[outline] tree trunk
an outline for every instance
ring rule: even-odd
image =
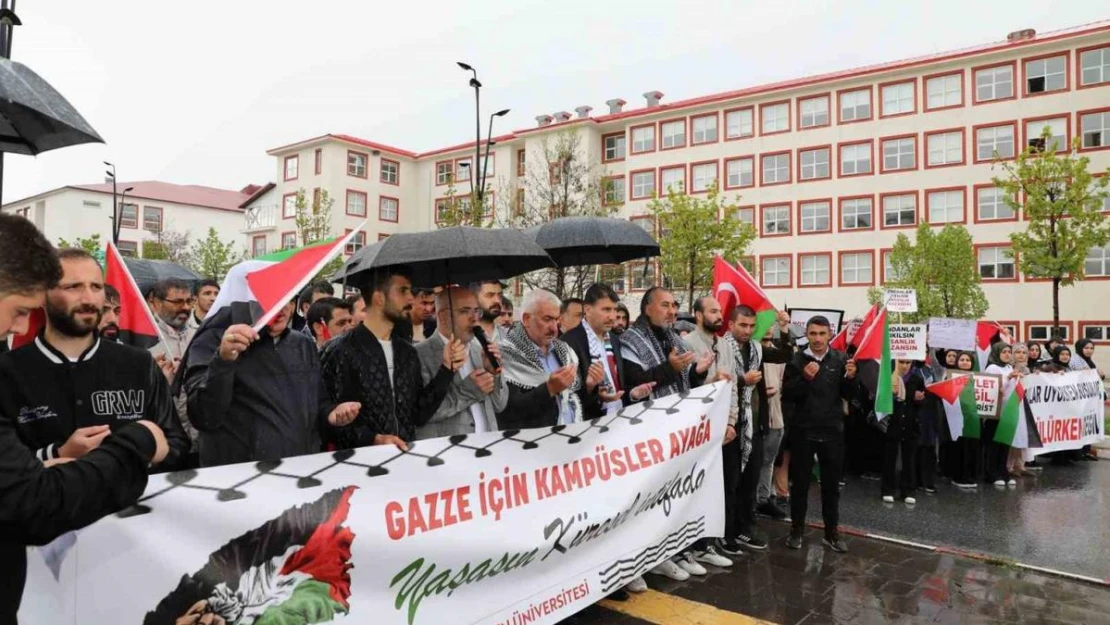
[[[1052,281],[1052,295],[1053,317],[1053,325],[1050,337],[1058,333],[1059,323],[1059,298],[1060,278],[1054,277]]]

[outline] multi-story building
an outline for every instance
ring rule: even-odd
[[[141,256],[142,241],[157,241],[161,232],[170,231],[187,235],[194,241],[205,237],[209,227],[213,227],[224,242],[240,242],[243,219],[243,204],[260,188],[253,185],[237,191],[194,185],[181,185],[156,181],[117,183],[117,190],[122,198],[118,247],[124,255]],[[100,241],[111,241],[114,200],[112,183],[64,186],[33,196],[4,204],[2,212],[22,215],[32,221],[53,242],[63,239],[70,241],[99,234]]]
[[[745,262],[777,304],[844,309],[850,315],[865,310],[867,287],[883,284],[889,272],[889,253],[897,236],[919,225],[965,224],[974,239],[990,315],[1026,339],[1045,340],[1052,330],[1049,284],[1022,276],[1011,254],[1008,235],[1023,226],[1022,217],[1008,208],[991,180],[1001,173],[992,158],[1011,159],[1048,129],[1061,147],[1077,136],[1093,170],[1106,171],[1110,159],[1110,21],[1052,33],[1014,32],[1003,41],[971,48],[666,103],[656,91],[645,93],[645,107],[627,110],[622,99],[609,100],[607,114],[592,116],[590,106],[536,118],[539,125],[496,138],[489,175],[494,194],[515,198],[530,168],[541,167],[539,143],[559,131],[577,132],[586,151],[612,182],[608,199],[623,203],[621,214],[654,230],[647,203],[674,184],[693,194],[705,193],[714,180],[760,234]],[[431,228],[450,180],[467,185],[474,143],[419,154],[345,135],[327,135],[268,151],[276,158],[284,210],[267,236],[277,245],[292,235],[290,201],[297,189],[326,189],[336,201],[336,213],[346,231],[368,218],[360,243],[397,232]],[[1110,248],[1090,250],[1084,283],[1061,291],[1061,334],[1071,341],[1083,335],[1110,344]],[[636,265],[606,274],[633,297],[656,281],[657,270]]]

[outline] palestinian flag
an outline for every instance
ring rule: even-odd
[[[881,308],[886,309],[875,303],[864,317],[855,333],[850,338],[848,344],[851,346],[859,347],[863,341],[871,327],[873,326]]]
[[[119,332],[117,340],[121,343],[147,350],[163,342],[152,312],[142,295],[122,256],[114,244],[109,241],[105,255],[105,282],[115,288],[120,293],[120,313],[118,322]]]
[[[1025,405],[1025,394],[1023,382],[1019,379],[1006,398],[1002,408],[999,421],[994,438],[996,442],[1020,449],[1036,448],[1042,446],[1040,438],[1032,418],[1028,415]]]
[[[1012,344],[1012,338],[1007,330],[997,323],[992,321],[980,321],[977,323],[976,340],[976,346],[978,371],[982,371],[986,369],[990,355],[992,344],[992,340],[996,338],[1001,341],[1007,344]]]
[[[976,439],[980,438],[980,421],[974,394],[973,376],[966,374],[952,377],[946,380],[928,385],[925,389],[941,399],[953,441],[962,437]]]
[[[751,307],[756,313],[756,322],[752,337],[752,341],[761,341],[770,329],[774,326],[776,319],[776,310],[757,283],[742,265],[733,266],[718,255],[714,260],[713,283],[713,293],[722,308],[723,318],[727,321],[735,307],[742,304]],[[727,322],[717,334],[723,335],[727,330]]]
[[[155,609],[146,615],[143,625],[172,625],[183,622],[194,623],[221,622],[229,625],[247,623],[254,625],[308,625],[331,622],[340,614],[349,614],[351,590],[350,570],[351,548],[356,535],[345,525],[350,509],[350,498],[356,486],[329,491],[315,502],[288,509],[278,517],[232,540],[209,556],[207,564],[195,573],[184,575],[175,590],[160,601]]]
[[[891,359],[888,314],[884,306],[875,318],[859,346],[854,358],[860,368],[861,380],[875,396],[874,410],[877,418],[881,420],[893,412],[893,364]],[[862,328],[857,334],[864,334]]]

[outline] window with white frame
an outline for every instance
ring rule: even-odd
[[[381,162],[380,181],[383,183],[395,185],[399,183],[399,164],[398,162],[386,159],[382,159]]]
[[[1089,113],[1081,115],[1080,120],[1080,130],[1082,138],[1082,148],[1093,148],[1110,146],[1110,112],[1099,112],[1097,113]]]
[[[665,194],[672,190],[677,193],[683,193],[685,190],[685,167],[674,167],[661,170],[661,185],[662,193]]]
[[[1096,194],[1100,193],[1104,190],[1099,185],[1100,178],[1092,177],[1088,191],[1092,199],[1095,198]],[[1110,212],[1110,194],[1103,196],[1101,204],[1101,212]],[[1110,187],[1105,190],[1110,191]]]
[[[361,217],[366,217],[367,213],[367,196],[364,192],[348,191],[346,195],[346,214]]]
[[[761,133],[767,134],[789,130],[789,103],[783,103],[761,106]]]
[[[746,187],[754,185],[754,169],[753,158],[749,157],[729,160],[726,165],[727,183],[727,187]]]
[[[606,205],[610,206],[623,203],[626,191],[625,180],[623,176],[606,179],[604,191],[605,192],[604,199]]]
[[[905,138],[886,140],[882,142],[883,162],[883,171],[908,170],[916,168],[916,137],[907,137]]]
[[[871,148],[871,143],[861,143],[857,144],[845,145],[840,148],[840,176],[846,176],[872,173]]]
[[[964,223],[964,193],[958,190],[947,190],[945,191],[933,191],[928,193],[927,200],[928,222],[932,224],[957,223]]]
[[[655,171],[648,171],[636,172],[631,175],[632,180],[631,199],[640,199],[649,198],[655,190]]]
[[[286,157],[284,161],[284,180],[292,180],[298,178],[299,168],[299,156],[295,155]]]
[[[754,132],[753,115],[753,109],[749,108],[730,111],[725,114],[726,134],[726,138],[731,139],[749,137],[753,136]]]
[[[842,122],[858,121],[872,118],[871,107],[871,90],[868,88],[845,92],[840,95],[840,116]]]
[[[267,239],[265,235],[255,236],[252,239],[252,248],[251,250],[252,258],[256,258],[267,254]]]
[[[662,149],[681,147],[686,144],[686,124],[685,120],[675,120],[677,121],[666,122],[661,125]]]
[[[829,125],[829,95],[817,97],[800,100],[800,128],[808,128]]]
[[[781,154],[765,155],[761,156],[762,180],[763,184],[785,183],[790,181],[790,154]]]
[[[801,169],[800,176],[802,180],[808,180],[826,178],[830,177],[830,148],[817,148],[819,149],[801,150],[799,156]]]
[[[1082,337],[1089,340],[1100,343],[1110,341],[1110,325],[1102,324],[1090,324],[1081,322],[1082,333]]]
[[[143,229],[149,232],[156,233],[161,233],[163,226],[163,207],[143,206]]]
[[[1110,277],[1110,246],[1092,247],[1085,260],[1084,271],[1086,277]]]
[[[914,81],[900,83],[882,86],[880,90],[881,94],[881,112],[883,116],[887,116],[910,113],[914,112]]]
[[[1066,74],[1067,58],[1066,54],[1058,56],[1027,61],[1024,65],[1024,73],[1026,84],[1026,92],[1030,94],[1062,90],[1067,88],[1067,78]]]
[[[937,134],[931,134],[927,136],[927,164],[931,167],[963,163],[963,134],[959,132],[946,132]]]
[[[1080,85],[1084,87],[1110,82],[1110,47],[1084,51],[1079,55],[1080,75]]]
[[[281,249],[292,249],[297,247],[297,241],[295,232],[286,232],[281,235]]]
[[[992,280],[1013,279],[1015,275],[1015,265],[1012,250],[1007,247],[983,247],[978,250],[978,262],[980,277],[985,280]]]
[[[626,141],[626,137],[624,133],[616,134],[604,136],[604,161],[613,161],[620,160],[625,158]]]
[[[841,211],[841,221],[840,230],[870,229],[873,227],[872,216],[873,207],[871,198],[855,198],[842,200],[840,205]]]
[[[1058,326],[1054,333],[1050,324],[1027,324],[1028,339],[1034,341],[1047,341],[1054,336],[1061,338],[1065,343],[1070,341],[1070,326]]]
[[[799,228],[801,233],[829,232],[831,228],[830,222],[831,218],[831,204],[827,201],[820,201],[818,202],[803,202],[799,204],[800,223]]]
[[[977,70],[974,75],[976,87],[976,102],[982,102],[1007,99],[1014,97],[1014,67],[1008,64],[999,66]]]
[[[631,280],[631,289],[635,291],[644,291],[656,285],[655,270],[655,263],[651,262],[645,263],[630,264],[629,273]]]
[[[345,248],[345,252],[347,255],[351,255],[362,249],[366,244],[366,233],[358,230],[346,245]]]
[[[840,280],[841,284],[873,284],[873,254],[869,252],[864,252],[860,253],[845,253],[840,256],[840,269],[841,273]]]
[[[718,141],[718,116],[715,114],[697,117],[693,117],[691,121],[692,127],[692,139],[694,144],[710,143]]]
[[[293,218],[296,216],[296,194],[291,194],[283,197],[282,210],[282,219]]]
[[[791,270],[789,257],[765,257],[761,259],[761,277],[763,286],[789,286],[791,282]]]
[[[470,180],[472,175],[471,168],[472,159],[468,158],[460,159],[455,163],[455,181],[464,182]]]
[[[1051,146],[1055,146],[1056,151],[1066,151],[1069,147],[1067,141],[1067,132],[1068,122],[1067,118],[1055,118],[1051,119],[1026,122],[1025,133],[1026,146],[1038,150],[1047,150]],[[1050,136],[1047,142],[1042,137],[1045,128],[1049,128]]]
[[[1000,189],[993,186],[976,188],[977,221],[1001,220],[1012,219],[1015,215],[1013,208],[1005,202],[1005,193]]]
[[[436,164],[436,184],[439,185],[449,184],[452,180],[453,176],[453,162],[440,162]]]
[[[883,282],[897,281],[901,279],[899,272],[894,266],[892,262],[893,254],[892,250],[886,250],[882,252],[883,272]]]
[[[883,207],[883,227],[903,227],[916,225],[917,209],[917,197],[915,193],[884,196],[882,201]]]
[[[962,105],[962,74],[951,74],[949,75],[933,77],[926,80],[925,85],[927,98],[926,109],[936,109]]]
[[[977,160],[991,160],[996,157],[1005,159],[1014,157],[1015,151],[1014,124],[976,129],[976,151]]]
[[[347,171],[348,175],[352,176],[365,178],[367,175],[367,169],[368,155],[361,153],[348,151]]]
[[[778,206],[767,206],[762,209],[763,223],[763,235],[790,234],[790,209],[789,205],[782,205]]]
[[[754,227],[755,225],[755,207],[740,207],[735,210],[737,218],[740,222],[747,224]]]
[[[691,187],[693,192],[703,192],[708,190],[712,184],[716,182],[717,176],[717,162],[693,165],[691,168]]]
[[[827,255],[813,255],[799,254],[800,276],[800,286],[817,286],[830,284],[831,280],[830,275],[831,270],[830,265],[831,258]]]
[[[652,125],[634,128],[631,130],[632,140],[632,153],[649,152],[655,149],[655,127]]]
[[[394,222],[398,221],[399,206],[398,199],[386,197],[381,197],[379,204],[379,220],[383,221]]]
[[[609,285],[618,293],[624,293],[626,281],[626,268],[622,265],[606,265],[600,267],[600,283]]]

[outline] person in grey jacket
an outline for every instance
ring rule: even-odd
[[[489,355],[500,364],[501,356],[500,349],[495,342],[488,343],[488,354],[474,334],[482,311],[476,297],[470,289],[454,287],[441,291],[436,297],[436,311],[437,331],[416,346],[424,382],[428,384],[441,369],[443,349],[450,339],[443,332],[453,332],[453,338],[466,345],[467,354],[462,366],[455,374],[445,397],[426,425],[417,428],[416,440],[498,430],[496,413],[504,410],[508,400],[508,388],[499,368],[493,365]]]

